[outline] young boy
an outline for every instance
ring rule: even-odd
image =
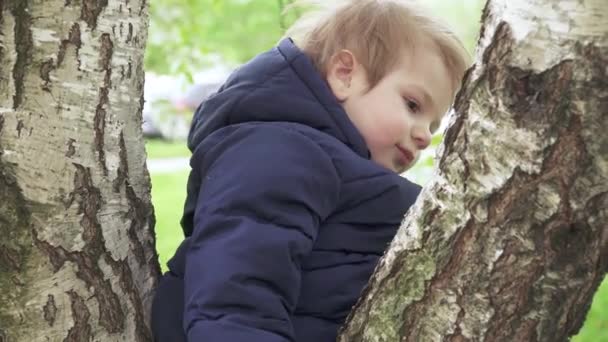
[[[162,277],[155,299],[152,322],[156,341],[229,342],[334,342],[338,331],[421,188],[398,175],[414,164],[421,150],[426,148],[444,113],[448,111],[467,65],[467,53],[452,33],[409,1],[348,0],[344,1],[318,1],[319,9],[297,22],[277,47],[260,55],[233,73],[219,91],[199,107],[189,138],[189,147],[193,152],[186,204],[182,224],[186,238],[169,264],[170,271]]]

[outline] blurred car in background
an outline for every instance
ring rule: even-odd
[[[142,125],[144,137],[169,140],[186,140],[188,133],[193,113],[202,101],[212,94],[216,92],[226,79],[231,71],[228,67],[218,65],[193,75],[194,84],[189,84],[184,77],[165,75],[159,75],[149,72],[147,73],[144,88],[144,97],[145,101],[142,115],[143,119]]]

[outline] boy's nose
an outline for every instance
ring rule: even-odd
[[[413,132],[412,136],[415,144],[418,149],[421,150],[425,149],[430,145],[431,139],[431,134],[429,128],[420,127],[418,128],[413,130]]]

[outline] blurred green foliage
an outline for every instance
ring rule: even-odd
[[[285,19],[280,15],[285,1],[277,0],[152,0],[150,6],[150,23],[148,44],[146,54],[146,69],[162,74],[186,74],[203,68],[218,57],[229,63],[238,63],[246,61],[258,53],[271,47],[280,39],[283,31],[282,26]]]
[[[280,39],[284,31],[297,17],[298,11],[290,11],[285,15],[281,15],[285,6],[294,0],[151,0],[149,36],[146,54],[146,69],[157,73],[188,76],[219,59],[228,64],[236,64],[243,63],[257,54],[270,48]],[[471,52],[474,48],[479,28],[479,22],[483,0],[427,0],[422,2],[449,23],[463,40]]]

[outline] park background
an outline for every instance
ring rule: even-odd
[[[165,271],[167,262],[183,238],[183,234],[179,225],[186,192],[186,182],[189,170],[188,159],[190,153],[186,146],[185,139],[194,104],[215,89],[235,67],[273,46],[281,37],[285,28],[300,14],[299,9],[284,12],[290,1],[286,0],[151,0],[150,5],[150,18],[149,37],[145,55],[146,72],[144,125],[148,163],[152,184],[152,201],[155,209],[156,223],[156,244],[161,266]],[[422,2],[452,26],[473,56],[479,29],[484,0],[426,0]],[[576,342],[608,342],[608,280],[605,279],[595,296],[584,326],[578,335],[572,339]],[[443,138],[441,128],[433,139],[432,147],[424,153],[419,163],[403,175],[423,186],[433,174],[435,150]]]

